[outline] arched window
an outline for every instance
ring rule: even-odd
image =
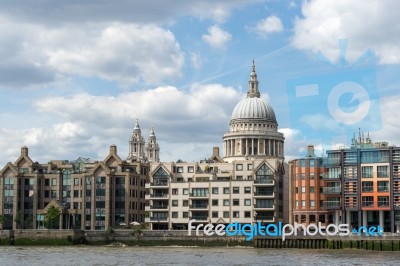
[[[160,167],[154,174],[153,177],[153,181],[154,185],[167,185],[169,180],[169,175],[164,168]]]
[[[256,178],[255,182],[258,183],[273,183],[274,179],[274,174],[272,170],[265,164],[264,164],[257,170],[256,174]]]

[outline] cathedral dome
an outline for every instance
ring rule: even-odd
[[[276,124],[276,119],[275,114],[273,109],[270,105],[265,103],[261,98],[255,97],[246,97],[239,102],[234,109],[232,115],[231,120],[242,119],[250,119],[265,120],[265,122],[275,122]]]

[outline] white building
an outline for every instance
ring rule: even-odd
[[[263,223],[276,223],[280,221],[288,222],[288,214],[283,211],[288,210],[287,201],[287,179],[285,174],[287,166],[284,162],[284,135],[278,132],[278,125],[273,108],[261,99],[255,67],[253,62],[248,88],[247,97],[240,101],[234,109],[229,126],[229,131],[223,137],[224,157],[220,157],[218,147],[214,147],[212,157],[208,160],[192,163],[181,162],[171,163],[158,162],[158,145],[152,151],[157,154],[150,166],[149,179],[146,185],[146,222],[150,223],[152,229],[158,230],[173,229],[186,229],[189,220],[196,219],[198,223],[252,223],[259,220]],[[144,142],[138,133],[139,126],[137,122],[131,142],[130,158],[142,158]]]

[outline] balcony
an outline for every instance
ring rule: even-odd
[[[337,194],[341,193],[341,188],[340,186],[337,186],[333,187],[323,187],[322,192],[324,194]]]
[[[255,191],[254,193],[254,197],[274,197],[275,195],[273,191]]]
[[[324,207],[328,209],[335,209],[340,208],[341,204],[340,201],[324,201],[323,204]]]
[[[189,193],[189,197],[204,198],[208,198],[209,195],[207,194],[203,194]]]
[[[323,166],[330,165],[339,165],[341,163],[341,159],[339,158],[324,158],[323,161]]]
[[[168,209],[168,205],[150,205],[150,209]]]
[[[362,204],[363,207],[374,207],[374,202],[372,201],[363,201]]]
[[[195,219],[197,221],[208,221],[209,217],[208,219],[208,216],[192,216],[191,219]]]
[[[167,187],[169,186],[169,182],[167,181],[156,181],[158,182],[154,182],[150,183],[150,186],[153,187]]]
[[[327,172],[323,173],[323,179],[341,179],[341,174],[333,173],[332,173]]]
[[[254,184],[259,185],[274,185],[274,179],[270,178],[264,178],[260,179],[256,179],[254,180]]]
[[[270,210],[275,210],[275,204],[270,205],[262,204],[255,204],[253,205],[254,209]]]
[[[389,192],[390,190],[389,191],[389,186],[385,185],[386,186],[378,186],[378,192]]]
[[[168,193],[152,193],[154,194],[150,194],[150,198],[168,198]]]
[[[378,201],[378,207],[389,207],[389,201]]]
[[[365,193],[373,192],[373,186],[363,186],[362,188],[362,192],[367,192]]]
[[[208,209],[209,205],[208,207],[208,204],[192,204],[194,205],[190,205],[189,208],[192,209]]]
[[[168,217],[166,216],[163,216],[159,217],[150,217],[150,221],[155,222],[163,222],[168,221]]]

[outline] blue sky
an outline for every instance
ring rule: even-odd
[[[80,156],[102,159],[107,156],[109,145],[116,144],[121,157],[125,158],[128,151],[128,140],[137,116],[145,139],[153,125],[161,150],[161,161],[195,161],[210,156],[214,145],[222,146],[222,136],[227,131],[232,109],[245,96],[252,60],[255,60],[262,96],[274,108],[281,132],[285,134],[286,159],[303,156],[306,144],[315,144],[319,156],[323,150],[350,144],[349,136],[360,127],[362,131],[369,131],[373,141],[388,141],[392,144],[399,144],[397,120],[399,113],[397,106],[399,101],[400,28],[398,22],[396,1],[366,1],[358,2],[325,0],[299,1],[242,1],[212,0],[194,1],[174,0],[168,1],[152,0],[143,2],[131,1],[5,1],[0,3],[0,122],[0,161],[2,165],[17,158],[22,146],[28,146],[32,160],[43,162],[53,159],[74,159]],[[307,97],[299,97],[298,90],[309,89]]]

